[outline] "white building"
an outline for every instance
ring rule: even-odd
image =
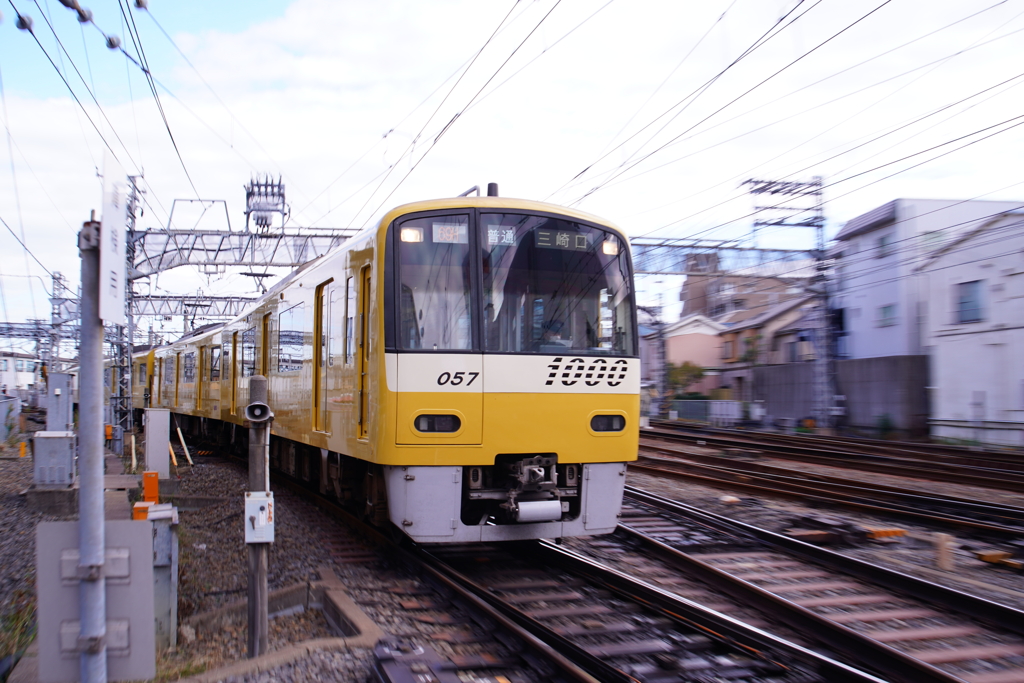
[[[1024,202],[975,201],[914,199],[897,199],[847,222],[836,238],[837,243],[832,250],[836,271],[833,307],[841,310],[842,327],[838,347],[840,357],[853,359],[928,354],[928,301],[930,297],[923,279],[915,275],[926,255],[977,229],[980,225],[994,217],[1022,206]]]
[[[927,338],[931,347],[931,432],[933,436],[1024,447],[1024,274],[1024,206],[978,223],[944,246],[918,266],[923,291],[927,292]]]
[[[0,390],[28,389],[38,381],[39,361],[34,355],[14,352],[1,352],[0,357]]]

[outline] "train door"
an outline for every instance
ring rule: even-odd
[[[230,381],[230,410],[231,414],[237,414],[238,403],[237,388],[239,373],[240,362],[238,344],[238,332],[234,331],[231,337],[231,353],[230,358],[225,364],[225,381]]]
[[[367,266],[362,269],[360,277],[359,305],[358,310],[359,319],[358,364],[358,438],[367,438],[368,432],[369,410],[369,389],[368,384],[369,354],[370,348],[368,336],[369,328],[369,310],[371,298],[371,267]]]
[[[331,279],[317,287],[314,317],[314,350],[313,427],[315,431],[328,432],[326,389],[327,391],[327,377],[330,322],[330,313],[329,308],[332,288]]]

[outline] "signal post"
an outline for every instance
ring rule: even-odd
[[[269,545],[274,539],[274,505],[269,483],[269,451],[270,427],[274,416],[267,403],[267,378],[261,375],[250,377],[249,390],[249,404],[245,409],[245,417],[249,426],[249,490],[245,495],[245,538],[248,549],[248,654],[251,659],[268,652],[268,567]]]

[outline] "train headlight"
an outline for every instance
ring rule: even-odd
[[[410,227],[406,228],[402,228],[400,233],[401,241],[404,242],[416,243],[423,242],[424,238],[424,232],[423,228]]]
[[[415,420],[415,427],[417,431],[425,433],[450,433],[459,431],[461,427],[461,421],[459,417],[454,415],[418,415]]]
[[[613,256],[618,255],[619,251],[619,242],[615,239],[606,239],[603,243],[602,250],[605,255]]]
[[[625,418],[620,415],[594,415],[591,420],[591,429],[595,432],[615,432],[622,431],[625,427]]]

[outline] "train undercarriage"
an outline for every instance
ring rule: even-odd
[[[405,534],[420,542],[451,542],[517,540],[525,538],[547,538],[610,532],[615,526],[625,478],[625,463],[559,464],[555,453],[497,455],[494,465],[454,466],[383,466],[272,435],[270,445],[271,476],[284,476],[312,491],[333,499],[352,513],[382,528],[390,521]],[[248,429],[214,419],[175,415],[183,431],[223,452],[229,452],[244,460],[248,457]]]

